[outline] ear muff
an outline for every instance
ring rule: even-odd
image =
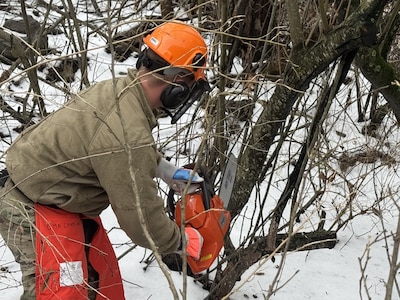
[[[162,93],[160,98],[162,103],[165,108],[170,109],[174,109],[176,108],[184,102],[188,96],[190,92],[190,89],[188,85],[184,82],[174,82],[164,89]]]
[[[193,66],[195,70],[200,67],[204,67],[206,63],[206,59],[204,55],[200,53],[198,53],[194,56],[193,61]]]
[[[151,66],[151,62],[147,55],[147,49],[143,49],[145,50],[141,51],[138,57],[136,64],[136,69],[139,69],[142,65],[147,68],[149,68]]]

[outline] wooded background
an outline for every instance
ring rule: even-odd
[[[123,1],[100,2],[79,0],[51,1],[6,1],[0,7],[9,17],[0,29],[0,46],[2,66],[0,107],[3,112],[3,122],[9,128],[0,132],[4,142],[10,142],[11,132],[20,131],[50,113],[53,103],[46,92],[48,85],[59,91],[67,101],[69,95],[93,84],[96,80],[88,76],[88,69],[94,65],[90,40],[94,38],[103,40],[103,50],[116,62],[123,62],[138,55],[143,35],[165,20],[177,19],[194,25],[209,43],[208,78],[214,89],[197,106],[189,122],[183,125],[173,138],[160,142],[160,150],[168,155],[175,148],[174,156],[186,156],[188,163],[201,161],[217,188],[231,151],[238,156],[238,168],[229,208],[233,218],[233,226],[242,224],[250,201],[255,208],[247,231],[243,232],[239,243],[228,236],[217,268],[211,272],[213,281],[207,284],[206,278],[196,278],[210,290],[209,299],[220,299],[231,291],[236,282],[250,266],[265,257],[273,258],[273,253],[322,247],[334,247],[337,233],[351,220],[361,215],[372,214],[380,217],[386,209],[399,215],[398,182],[388,178],[395,177],[398,164],[398,145],[388,138],[398,131],[400,116],[399,37],[400,1],[378,0],[363,1],[341,0],[334,1],[320,0],[284,1],[273,0]],[[394,299],[400,295],[397,258],[400,240],[399,230],[386,237],[394,241],[385,299]],[[57,48],[52,47],[48,37],[65,35],[69,42]],[[374,194],[365,196],[372,180],[390,172],[386,181],[374,182]],[[14,92],[21,81],[29,82],[29,87],[23,94]],[[364,140],[363,144],[347,142],[346,137],[358,135]],[[205,132],[196,136],[198,126]],[[338,188],[332,196],[332,185]]]

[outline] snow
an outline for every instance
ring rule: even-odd
[[[395,232],[400,210],[393,204],[397,199],[398,190],[393,190],[392,198],[388,199],[380,212],[376,214],[369,210],[351,220],[338,233],[338,244],[332,249],[291,252],[284,256],[280,254],[265,258],[245,272],[229,297],[230,300],[266,298],[271,290],[273,300],[302,299],[330,300],[335,299],[383,299],[389,270],[389,260],[392,254],[393,238],[384,236]],[[115,249],[117,257],[124,255],[119,261],[124,284],[126,299],[174,299],[168,283],[155,260],[148,265],[144,261],[151,255],[151,251],[133,245],[124,232],[120,229],[112,211],[109,207],[101,216]],[[374,186],[381,186],[383,190],[388,183],[392,187],[398,186],[399,179],[396,172],[395,166],[377,174],[373,165],[360,165],[348,171],[348,179],[364,188],[369,185],[370,189],[365,189],[365,196],[353,204],[359,208],[368,208],[375,202]],[[15,262],[11,253],[0,238],[0,287],[1,299],[18,299],[21,292],[19,265]],[[325,125],[336,124],[341,117],[345,127],[342,131],[349,135],[345,138],[330,136],[331,144],[336,143],[345,149],[353,150],[368,147],[375,147],[374,140],[361,135],[357,124],[351,124],[352,116],[346,118],[338,113],[344,109],[340,106],[331,108],[332,117]],[[110,57],[103,49],[105,41],[98,35],[90,35],[89,52],[90,65],[89,70],[89,79],[91,83],[111,78]],[[190,121],[194,110],[190,110],[176,126],[170,126],[168,118],[160,119],[159,129],[154,132],[154,137],[164,148],[166,155],[171,156],[177,165],[182,165],[186,162],[184,156],[176,154],[183,150],[179,140],[171,141],[167,139]],[[248,220],[257,209],[256,200],[252,199],[245,208],[242,215],[234,222],[231,237],[236,245],[251,226]],[[337,214],[335,207],[340,210],[340,204],[335,203],[335,193],[344,194],[346,189],[343,182],[339,181],[333,183],[323,201],[332,204],[327,211],[329,222],[333,220]],[[187,281],[187,299],[194,300],[204,299],[208,293],[202,286],[189,277]],[[58,91],[48,86],[43,86],[48,104],[55,109],[63,105],[67,98]],[[271,207],[266,208],[267,211],[273,207],[289,171],[288,167],[278,174],[281,178],[275,182],[271,196]],[[201,141],[202,128],[199,123],[190,133],[189,154],[194,154]],[[124,74],[127,68],[134,67],[136,58],[133,56],[126,61],[115,64],[115,74]],[[397,155],[398,132],[394,129],[386,138],[393,155]],[[61,36],[51,36],[49,44],[67,53],[68,48]],[[16,74],[14,80],[21,79],[18,86],[13,83],[8,84],[17,94],[26,91],[28,82]],[[298,228],[308,229],[315,225],[315,213],[309,211],[310,220],[304,215]],[[184,290],[182,273],[170,271],[177,290]],[[2,120],[0,125],[3,132],[11,125]],[[7,149],[8,143],[2,142],[1,147],[2,153]],[[259,104],[254,113],[255,118],[261,109]],[[73,91],[78,89],[77,81],[71,87]],[[400,299],[398,294],[394,293],[392,300]],[[268,85],[268,92],[273,91],[273,86]],[[239,73],[241,69],[239,62],[236,69]],[[359,180],[360,174],[364,174],[365,178]],[[48,56],[49,61],[57,56]],[[86,15],[80,15],[81,19],[86,19]]]

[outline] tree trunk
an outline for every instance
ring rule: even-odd
[[[269,150],[281,126],[289,114],[296,100],[308,87],[311,81],[339,57],[362,46],[371,46],[370,42],[376,39],[375,35],[371,38],[370,33],[375,34],[374,24],[362,20],[371,20],[370,16],[381,10],[385,3],[376,0],[371,2],[369,8],[355,13],[339,27],[326,34],[325,38],[310,48],[302,48],[292,52],[290,65],[285,71],[282,84],[278,84],[272,97],[265,105],[261,114],[253,128],[248,141],[244,143],[238,161],[239,166],[230,203],[228,208],[234,217],[240,212],[248,200],[255,184],[263,179],[258,177],[268,156]]]

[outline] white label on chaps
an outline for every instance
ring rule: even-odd
[[[84,280],[83,279],[83,274],[82,261],[75,261],[71,262],[68,262],[60,263],[60,287],[64,287],[68,286],[79,285],[83,284]]]

